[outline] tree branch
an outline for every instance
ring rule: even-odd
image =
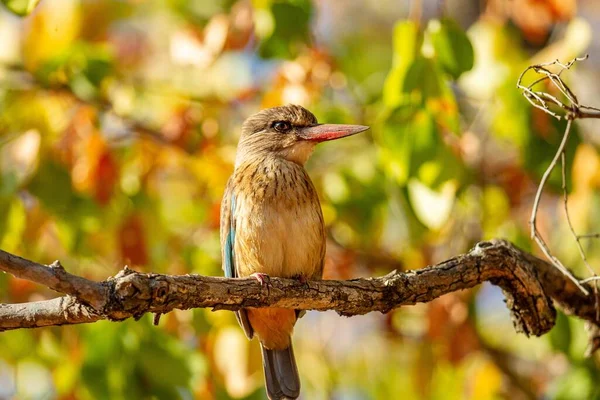
[[[384,313],[401,306],[427,302],[448,293],[473,287],[485,281],[500,286],[503,290],[517,331],[538,336],[550,330],[554,324],[556,314],[551,299],[566,312],[586,320],[593,325],[600,326],[600,320],[596,317],[594,297],[583,295],[577,286],[549,263],[520,250],[507,241],[495,240],[479,243],[469,252],[436,265],[404,273],[394,271],[380,278],[363,278],[344,281],[330,280],[301,282],[297,280],[272,277],[268,286],[261,286],[252,278],[231,279],[196,275],[182,275],[142,274],[126,268],[104,282],[94,282],[68,273],[54,266],[45,266],[0,251],[0,269],[19,277],[32,280],[68,295],[50,300],[18,304],[0,304],[0,331],[14,329],[95,322],[102,319],[122,320],[132,317],[139,318],[145,313],[166,313],[175,309],[204,308],[235,310],[246,307],[278,307],[309,310],[336,310],[339,314],[347,316],[377,311]]]
[[[0,250],[0,270],[8,272],[17,277],[31,281],[45,286],[58,292],[71,295],[86,304],[89,304],[98,309],[102,308],[105,304],[107,299],[107,294],[105,289],[101,284],[66,272],[58,260],[49,265],[44,265],[36,263]]]

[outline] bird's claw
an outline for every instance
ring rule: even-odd
[[[270,278],[269,275],[264,273],[259,273],[257,272],[252,274],[249,276],[257,280],[261,285],[262,286],[266,284],[267,286],[270,282]]]

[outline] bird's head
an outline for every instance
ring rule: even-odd
[[[367,126],[357,125],[319,124],[313,114],[301,106],[295,105],[288,105],[263,110],[247,119],[242,126],[242,133],[239,144],[236,165],[240,164],[244,161],[251,158],[272,155],[278,156],[302,165],[306,162],[316,144],[325,141],[332,140],[352,135],[367,130]]]

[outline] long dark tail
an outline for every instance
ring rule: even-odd
[[[287,349],[281,350],[272,350],[264,348],[261,343],[264,371],[267,395],[272,400],[297,399],[300,393],[300,381],[291,343]]]

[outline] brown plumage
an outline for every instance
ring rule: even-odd
[[[325,253],[325,232],[322,214],[316,190],[303,166],[317,143],[357,133],[368,128],[363,126],[343,125],[319,125],[313,114],[300,106],[290,105],[264,110],[249,118],[243,125],[236,160],[235,170],[228,183],[223,199],[221,213],[221,240],[223,251],[223,267],[227,276],[238,277],[254,275],[261,281],[264,275],[284,277],[300,277],[304,279],[321,279]],[[295,310],[275,308],[250,308],[235,313],[248,338],[257,336],[261,344],[267,392],[270,399],[297,398],[301,388],[292,349],[291,336],[297,317]]]

